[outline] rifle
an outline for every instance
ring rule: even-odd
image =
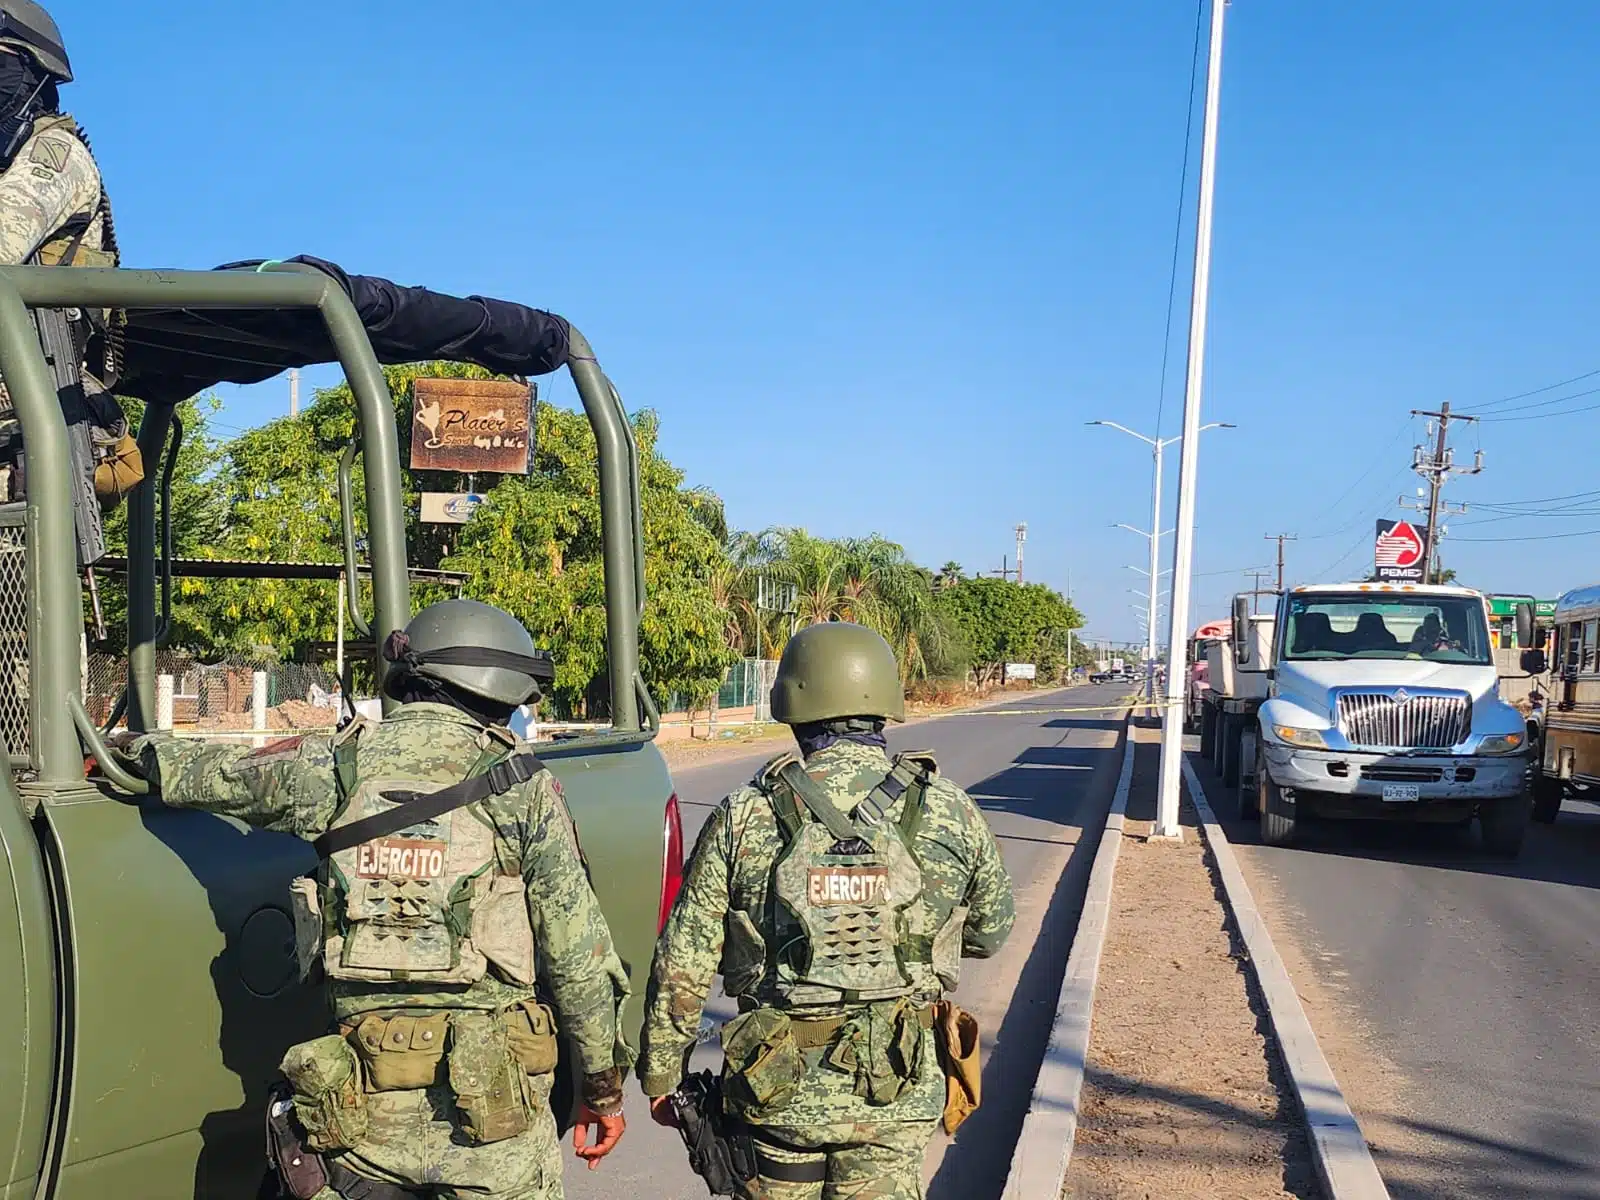
[[[34,315],[42,350],[54,377],[67,429],[73,492],[73,510],[79,566],[86,567],[99,560],[106,552],[102,510],[94,488],[95,469],[98,464],[91,426],[100,423],[102,417],[86,393],[81,372],[81,349],[66,312],[56,309],[36,309]]]
[[[681,1135],[688,1151],[691,1169],[702,1178],[713,1196],[739,1196],[744,1184],[756,1177],[757,1169],[754,1141],[743,1124],[726,1116],[723,1110],[720,1079],[708,1069],[685,1077],[669,1099]]]

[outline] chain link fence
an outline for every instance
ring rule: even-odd
[[[267,662],[240,657],[207,664],[180,650],[157,650],[156,663],[157,688],[155,722],[157,727],[192,736],[230,736],[267,731],[332,731],[339,721],[342,699],[338,678],[332,664]],[[85,704],[92,719],[104,725],[127,684],[127,660],[121,656],[93,653],[88,659],[85,682]]]

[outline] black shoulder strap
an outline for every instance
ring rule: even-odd
[[[314,841],[313,846],[320,858],[325,859],[338,852],[483,800],[508,792],[547,769],[535,754],[523,753],[500,761],[484,773],[431,793],[397,791],[385,793],[384,798],[394,802],[396,807],[329,830]]]

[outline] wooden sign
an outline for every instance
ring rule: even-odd
[[[479,473],[528,474],[532,455],[531,419],[535,394],[533,386],[507,381],[429,378],[415,379],[410,467],[415,470]]]

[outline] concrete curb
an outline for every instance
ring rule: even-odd
[[[1226,897],[1247,952],[1249,964],[1259,984],[1277,1040],[1281,1056],[1306,1123],[1318,1176],[1329,1200],[1388,1200],[1389,1196],[1363,1134],[1318,1043],[1296,991],[1254,901],[1231,848],[1186,754],[1182,760],[1183,775],[1223,883]]]
[[[1091,1032],[1092,1011],[1100,960],[1108,928],[1111,897],[1131,785],[1135,748],[1131,720],[1125,720],[1124,754],[1115,794],[1097,846],[1080,918],[1066,967],[1051,1033],[1015,1149],[1001,1200],[1057,1200],[1072,1153]]]

